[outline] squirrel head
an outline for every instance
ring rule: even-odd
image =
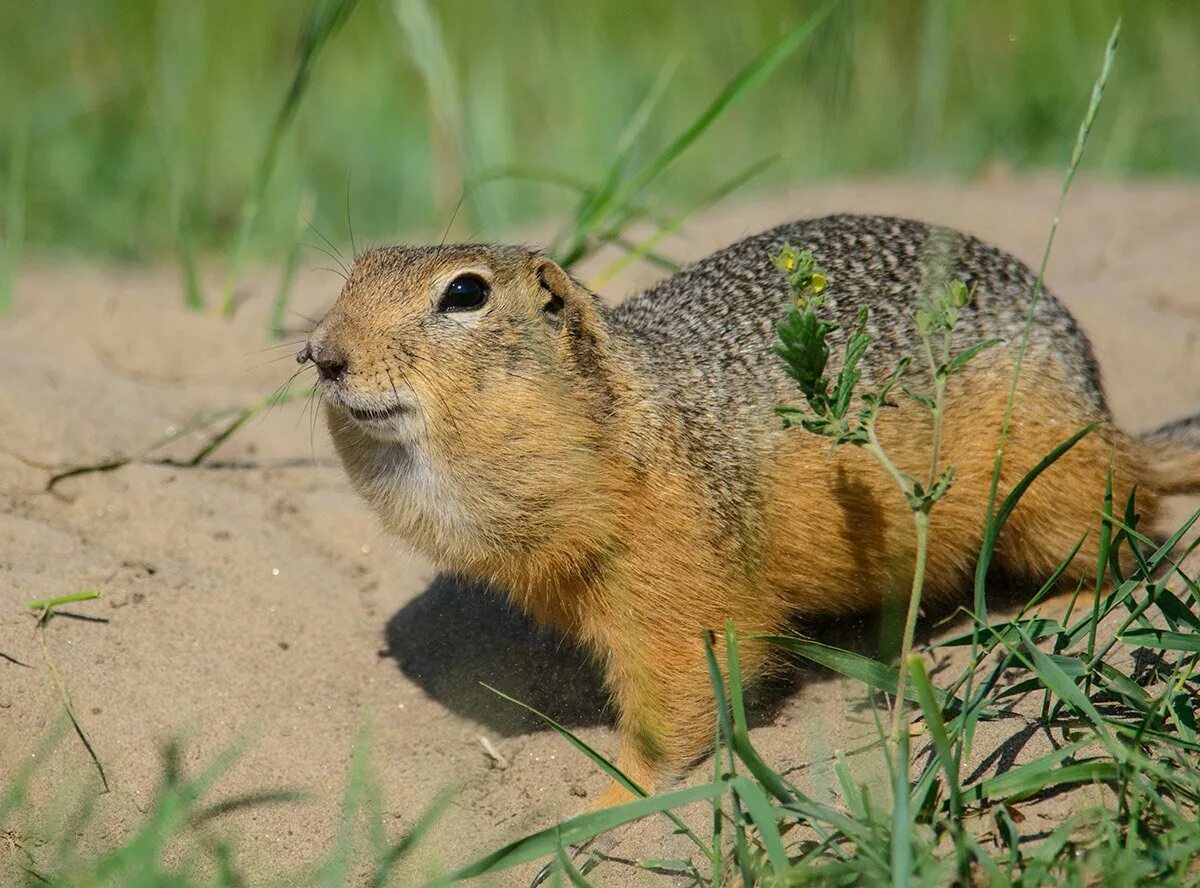
[[[612,344],[597,299],[545,254],[508,246],[447,245],[430,247],[387,247],[359,255],[335,304],[316,327],[296,360],[316,365],[332,437],[352,481],[393,528],[441,561],[464,561],[462,550],[519,545],[513,537],[555,533],[588,495],[587,478],[605,474],[594,464],[604,421],[614,410]],[[460,558],[445,559],[448,550],[459,550]]]
[[[318,371],[320,387],[334,412],[358,426],[364,434],[384,442],[413,443],[420,437],[441,432],[468,415],[492,411],[505,412],[514,394],[570,388],[577,399],[598,370],[597,359],[606,335],[595,298],[548,257],[528,249],[501,246],[451,245],[432,247],[390,247],[359,255],[337,300],[296,358],[301,364],[311,361]]]

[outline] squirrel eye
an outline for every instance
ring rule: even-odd
[[[473,274],[465,274],[453,279],[446,288],[437,307],[439,312],[456,312],[477,310],[485,304],[489,295],[489,288],[486,282],[480,276]]]

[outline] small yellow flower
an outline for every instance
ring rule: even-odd
[[[827,280],[826,276],[822,273],[818,272],[814,272],[811,277],[811,285],[813,292],[818,294],[822,292],[826,286]]]

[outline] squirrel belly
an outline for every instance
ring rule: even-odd
[[[544,254],[518,247],[475,245],[384,248],[357,257],[347,284],[298,357],[319,370],[332,439],[352,483],[394,533],[447,570],[490,581],[539,619],[574,635],[600,656],[618,713],[621,770],[649,791],[704,753],[713,738],[715,710],[701,634],[733,621],[740,636],[781,631],[799,616],[867,611],[908,592],[915,556],[911,511],[884,470],[863,452],[782,425],[772,410],[802,398],[771,346],[793,294],[771,260],[786,243],[811,251],[827,274],[826,309],[842,329],[830,334],[835,355],[861,307],[870,307],[872,343],[861,368],[868,387],[920,346],[912,316],[932,286],[959,279],[975,291],[956,334],[963,348],[992,337],[1007,343],[984,352],[948,381],[941,463],[956,466],[954,484],[932,513],[926,594],[947,597],[966,589],[980,546],[992,468],[1019,339],[1032,306],[1034,318],[1016,397],[1000,488],[1002,496],[1057,445],[1090,422],[1101,423],[1030,486],[1003,530],[994,559],[1007,571],[1042,578],[1054,570],[1094,523],[1111,464],[1114,497],[1122,502],[1136,483],[1141,514],[1151,521],[1160,494],[1200,486],[1200,460],[1186,421],[1142,442],[1111,425],[1092,348],[1065,308],[1047,291],[1033,307],[1035,276],[1023,263],[975,238],[916,222],[882,217],[837,216],[789,223],[729,246],[610,310]],[[928,470],[932,426],[929,412],[913,404],[885,411],[879,437],[899,467],[915,475]],[[751,639],[739,647],[743,673],[750,678],[769,668],[769,651]],[[1065,576],[1085,578],[1096,554],[1091,534]],[[598,801],[602,806],[628,797],[615,783]]]

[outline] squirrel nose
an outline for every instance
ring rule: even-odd
[[[344,353],[339,349],[325,345],[318,346],[309,341],[297,356],[298,362],[303,363],[307,360],[311,360],[317,368],[319,376],[325,381],[334,382],[341,381],[345,376],[347,369],[348,361]]]

